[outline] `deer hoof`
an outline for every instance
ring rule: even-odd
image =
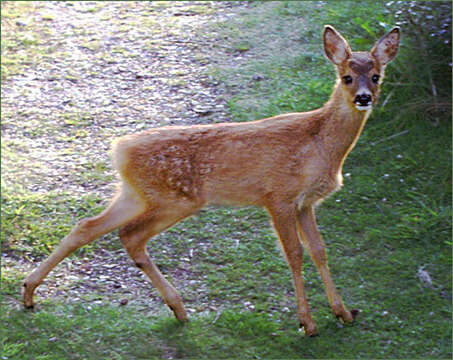
[[[179,311],[176,310],[176,308],[170,305],[167,306],[172,310],[172,311],[177,320],[181,323],[184,323],[189,321],[187,315],[186,311],[184,309]]]
[[[353,320],[355,320],[359,314],[360,312],[360,310],[358,309],[353,309],[350,311],[353,318]]]
[[[335,314],[337,319],[339,319],[342,324],[352,324],[358,315],[360,311],[357,309],[352,309],[354,310],[344,312],[344,313],[339,314]]]
[[[24,283],[23,286],[22,293],[24,308],[27,309],[33,309],[34,307],[33,298],[33,294],[31,293],[30,295],[30,290],[26,283]]]
[[[306,336],[311,337],[315,337],[319,335],[316,326],[313,324],[308,326],[303,323],[300,323],[300,331],[304,331],[305,335]]]
[[[30,310],[31,311],[35,309],[35,305],[33,304],[24,304],[24,307],[26,310]]]

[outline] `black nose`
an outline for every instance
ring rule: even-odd
[[[372,100],[372,99],[371,95],[367,94],[360,94],[362,95],[357,95],[354,101],[355,103],[359,105],[366,106],[370,104]]]

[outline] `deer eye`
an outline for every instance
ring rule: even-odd
[[[345,84],[351,84],[353,81],[352,77],[348,75],[344,76],[343,75],[343,80]]]
[[[379,82],[380,76],[376,74],[374,75],[373,75],[371,79],[372,79],[372,81],[376,84]]]

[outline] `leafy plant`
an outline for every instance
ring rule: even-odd
[[[451,87],[452,56],[451,25],[452,7],[451,2],[441,2],[391,1],[385,4],[385,12],[394,16],[397,25],[401,26],[403,30],[403,45],[395,67],[397,71],[390,74],[390,83],[394,88],[394,95],[399,98],[398,103],[406,110],[420,118],[427,120],[436,125],[441,121],[445,122],[451,120],[451,100],[452,96]],[[404,99],[400,95],[404,93]]]

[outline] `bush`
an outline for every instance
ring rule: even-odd
[[[385,4],[385,12],[393,15],[397,25],[401,26],[403,37],[401,50],[396,61],[395,71],[389,73],[388,84],[394,88],[394,95],[400,98],[393,103],[399,104],[402,109],[408,111],[417,118],[425,119],[436,125],[440,122],[450,122],[451,116],[451,76],[452,64],[451,59],[452,55],[451,44],[451,17],[452,7],[450,2],[421,2],[391,1]]]

